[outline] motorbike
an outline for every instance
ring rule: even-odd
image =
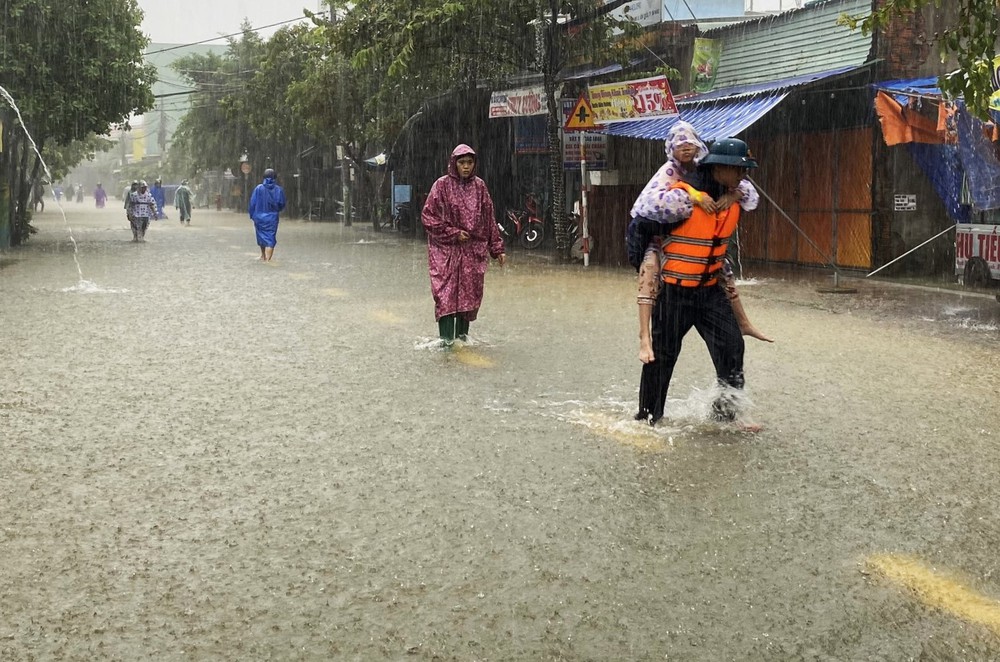
[[[521,246],[527,249],[533,249],[540,246],[544,238],[544,223],[539,214],[538,203],[533,195],[528,194],[525,199],[525,209],[520,210],[510,209],[506,210],[504,223],[498,223],[499,228],[505,239],[517,238]]]
[[[412,233],[414,228],[414,223],[410,202],[401,202],[396,205],[392,219],[392,226],[397,232],[407,234]]]
[[[587,252],[592,254],[594,247],[594,240],[593,236],[583,237],[580,216],[576,211],[567,214],[567,235],[569,239],[570,253],[570,257],[574,260],[583,262],[585,239],[587,246]]]

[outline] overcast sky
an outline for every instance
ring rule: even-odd
[[[318,0],[137,0],[144,13],[142,29],[155,43],[187,44],[238,32],[243,19],[247,18],[254,28],[302,17],[302,7],[315,11],[319,8]],[[268,37],[281,26],[260,30],[261,36]]]
[[[321,8],[318,0],[137,0],[145,15],[141,29],[156,43],[187,44],[238,32],[243,19],[247,18],[255,28],[301,17],[303,7],[315,11]],[[795,0],[752,0],[745,4],[757,11],[776,10],[780,8],[793,8],[796,4]],[[260,34],[265,38],[270,37],[279,26],[261,30]],[[692,7],[697,7],[697,0],[687,0]]]

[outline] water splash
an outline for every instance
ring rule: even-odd
[[[125,288],[109,288],[98,286],[95,282],[81,279],[76,285],[60,289],[61,292],[78,292],[86,294],[121,293],[126,293],[129,291]]]
[[[4,98],[14,111],[23,130],[40,162],[49,182],[54,181],[51,172],[44,160],[36,143],[27,128],[20,111],[11,94],[2,86],[0,86],[0,97]],[[78,273],[79,284],[85,283],[81,265],[79,259],[79,249],[71,228],[60,200],[56,199],[56,203],[60,210],[70,240],[73,246],[73,257]]]

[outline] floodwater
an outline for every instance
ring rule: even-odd
[[[146,244],[134,245],[120,209],[93,210],[89,200],[66,207],[85,280],[79,279],[67,227],[51,204],[25,248],[0,254],[0,597],[0,660],[380,660],[988,660],[1000,658],[1000,559],[997,304],[994,299],[856,281],[857,294],[817,292],[818,277],[778,277],[749,269],[741,291],[752,320],[777,343],[747,342],[747,399],[763,431],[752,436],[705,421],[713,371],[697,334],[686,338],[663,425],[653,430],[633,420],[639,374],[634,272],[555,264],[540,255],[513,250],[508,268],[489,272],[485,302],[468,347],[438,348],[423,244],[362,226],[282,221],[273,264],[261,264],[246,215],[196,210],[191,228],[169,220],[152,224]],[[924,568],[922,584],[899,568]]]

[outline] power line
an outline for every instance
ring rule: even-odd
[[[231,37],[236,37],[245,33],[241,30],[240,32],[232,33],[185,44],[177,45],[154,51],[150,51],[143,54],[145,56],[161,53],[197,45],[208,43]],[[252,28],[248,31],[255,32],[269,28],[305,20],[305,16],[297,18],[291,19],[271,24]]]

